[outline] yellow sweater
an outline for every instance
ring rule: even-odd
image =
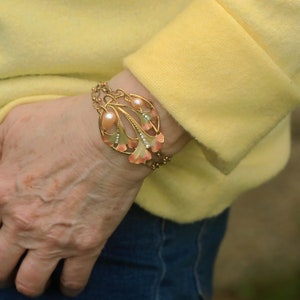
[[[88,92],[97,80],[108,79],[126,67],[130,69],[136,76],[195,139],[165,167],[160,169],[147,178],[136,200],[138,204],[154,214],[180,222],[189,222],[218,214],[227,207],[242,193],[268,180],[283,168],[289,156],[289,114],[300,102],[300,2],[296,0],[273,0],[267,1],[241,0],[149,0],[137,1],[106,0],[69,1],[12,0],[0,2],[0,119],[4,118],[11,108],[19,104]]]

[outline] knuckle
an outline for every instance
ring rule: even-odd
[[[55,223],[50,226],[48,226],[44,229],[45,235],[45,239],[47,246],[57,248],[69,248],[71,244],[72,229],[72,225],[70,222],[66,221],[62,222],[56,219]]]
[[[80,252],[88,252],[95,249],[99,247],[99,242],[94,236],[90,235],[86,235],[84,236],[77,236],[74,241],[74,247]]]
[[[39,296],[42,292],[42,291],[33,286],[31,286],[27,285],[20,281],[17,281],[16,283],[16,287],[17,291],[26,296],[30,297],[34,297]]]
[[[18,211],[18,213],[15,213],[14,216],[14,224],[16,229],[18,230],[25,231],[29,231],[33,229],[34,228],[35,218],[31,213],[27,212],[22,212]]]
[[[56,248],[61,249],[68,248],[69,244],[69,240],[63,235],[59,235],[51,233],[46,235],[46,244],[48,248]]]
[[[41,264],[46,265],[50,264],[54,261],[52,260],[57,260],[61,258],[62,256],[62,254],[60,250],[48,248],[44,248],[40,251],[36,251],[35,256],[36,260],[40,262]]]
[[[84,288],[84,284],[83,284],[79,281],[73,280],[62,278],[61,279],[61,285],[64,289],[72,291],[79,291],[83,289]]]

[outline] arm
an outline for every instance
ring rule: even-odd
[[[80,96],[19,106],[10,112],[0,128],[1,143],[0,188],[1,193],[0,206],[2,226],[0,232],[0,253],[1,269],[0,280],[2,284],[9,278],[21,257],[27,251],[17,272],[15,283],[18,290],[26,295],[36,296],[42,293],[51,274],[60,260],[65,259],[61,280],[62,291],[68,295],[74,295],[80,292],[86,284],[93,266],[108,238],[121,221],[130,207],[144,180],[152,171],[145,166],[130,164],[126,155],[117,153],[102,142],[98,128],[98,115],[92,106],[90,94]],[[125,70],[110,81],[110,85],[151,98],[160,112],[162,125],[166,138],[163,151],[172,155],[181,149],[190,137],[129,72]]]

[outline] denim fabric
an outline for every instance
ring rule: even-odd
[[[216,217],[189,224],[180,225],[152,215],[146,212],[134,204],[129,213],[109,240],[95,266],[87,287],[81,294],[73,299],[80,300],[90,300],[94,299],[105,300],[206,300],[211,299],[213,265],[221,241],[225,232],[228,214],[228,210]],[[71,299],[60,294],[58,287],[59,275],[61,268],[61,264],[52,276],[52,284],[44,294],[36,299],[46,300],[51,299],[61,300],[66,299]],[[29,298],[21,295],[13,288],[0,290],[0,300],[20,300]]]

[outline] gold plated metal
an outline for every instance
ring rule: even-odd
[[[116,151],[127,154],[129,162],[136,164],[144,164],[148,166],[153,170],[170,161],[171,157],[164,154],[160,151],[164,142],[164,136],[160,131],[160,118],[158,113],[151,101],[139,95],[126,93],[124,90],[120,89],[113,90],[109,87],[107,82],[100,82],[92,90],[92,97],[93,105],[99,115],[99,121],[98,123],[101,136],[104,142]]]

